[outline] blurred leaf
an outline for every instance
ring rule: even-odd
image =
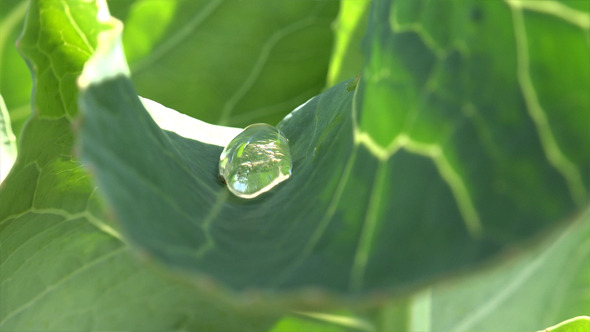
[[[569,228],[561,229],[558,235],[537,244],[533,251],[499,266],[489,268],[447,285],[435,286],[432,291],[432,331],[515,331],[536,330],[574,316],[587,314],[590,307],[590,264],[590,210],[586,210]]]
[[[3,95],[11,121],[11,126],[16,137],[20,137],[20,133],[25,121],[31,113],[30,104],[31,78],[28,68],[18,53],[15,44],[18,37],[21,32],[24,19],[27,7],[28,1],[24,0],[4,0],[0,2],[0,94]]]
[[[320,322],[318,322],[292,317],[287,317],[278,322],[269,332],[284,332],[303,331],[326,332],[348,332],[348,330],[341,327]]]
[[[339,1],[304,1],[270,2],[263,0],[248,1],[228,0],[190,0],[181,1],[153,0],[125,1],[114,0],[110,2],[116,7],[112,14],[125,22],[123,40],[134,83],[140,95],[207,122],[241,127],[258,122],[276,123],[295,107],[324,89],[332,43],[332,33],[331,24],[338,10]]]
[[[572,224],[566,227],[562,226],[548,238],[536,239],[528,252],[518,255],[510,254],[508,259],[498,261],[473,274],[463,274],[456,278],[428,287],[409,297],[395,300],[371,314],[371,319],[378,327],[378,331],[507,331],[534,331],[573,316],[586,314],[590,305],[590,264],[590,209],[586,209],[584,213],[576,217]]]
[[[276,323],[270,331],[271,332],[287,332],[302,331],[325,332],[373,332],[374,330],[371,326],[364,322],[346,316],[342,316],[319,314],[311,315],[295,315],[287,316]]]
[[[362,37],[364,36],[370,4],[371,0],[358,0],[356,1],[342,1],[339,13],[334,23],[335,39],[327,80],[327,85],[332,86],[340,82],[359,75],[362,69],[363,60],[360,46]]]
[[[556,325],[546,329],[542,332],[584,332],[590,330],[590,317],[586,316],[576,317],[568,320]]]
[[[519,8],[520,2],[467,2],[375,1],[369,19],[368,33],[363,45],[367,61],[358,90],[355,140],[384,162],[411,165],[403,160],[412,155],[416,164],[392,175],[391,210],[392,217],[375,232],[375,242],[405,242],[411,253],[406,266],[419,262],[433,271],[448,263],[447,267],[495,252],[502,246],[530,236],[546,226],[557,222],[587,203],[590,179],[590,132],[587,125],[590,121],[590,68],[587,36],[589,27],[578,18],[588,18],[588,13],[569,9],[559,3],[545,11],[547,2],[526,2],[531,8]],[[394,250],[386,246],[374,247],[374,268],[383,271],[404,271],[393,263],[396,257],[383,262]],[[417,176],[422,168],[436,166],[435,180]],[[536,93],[537,89],[562,91],[564,86],[568,87],[567,100],[565,95]],[[450,189],[451,195],[427,195],[445,187]],[[559,58],[572,57],[572,62],[562,68]],[[416,189],[422,192],[412,198],[407,195]],[[405,240],[411,235],[421,242]],[[453,204],[459,211],[448,211]],[[421,243],[428,243],[428,249],[421,247]]]
[[[364,47],[367,63],[363,72],[362,91],[357,106],[364,111],[358,115],[360,140],[377,155],[391,158],[400,147],[433,157],[436,163],[448,165],[447,179],[461,185],[451,185],[466,222],[473,227],[494,223],[500,233],[504,231],[505,214],[524,225],[530,217],[526,213],[542,216],[533,220],[553,220],[574,203],[581,205],[586,201],[590,175],[590,135],[587,125],[590,121],[590,66],[588,13],[575,10],[555,2],[484,2],[474,1],[460,2],[388,1],[375,1]],[[556,61],[565,57],[572,60],[566,64]],[[552,202],[541,206],[532,203],[540,201]],[[505,207],[515,204],[521,205],[513,209]],[[505,208],[497,209],[499,201]],[[486,215],[493,216],[488,222]]]

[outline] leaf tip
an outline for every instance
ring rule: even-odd
[[[123,23],[110,15],[106,0],[97,0],[98,9],[97,14],[97,21],[106,25],[107,29],[99,33],[97,45],[96,49],[90,58],[85,64],[82,73],[78,78],[77,82],[80,89],[86,89],[89,85],[98,83],[105,80],[119,75],[130,76],[130,71],[125,56],[121,39],[123,27]]]

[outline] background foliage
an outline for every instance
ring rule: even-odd
[[[540,329],[584,312],[590,306],[589,287],[590,218],[587,212],[590,169],[590,107],[589,20],[587,2],[468,2],[374,1],[368,20],[367,36],[362,43],[365,63],[361,70],[358,46],[369,2],[342,2],[335,37],[330,25],[339,11],[337,1],[298,1],[281,8],[235,1],[110,1],[111,12],[127,24],[123,37],[135,87],[140,94],[206,121],[239,126],[258,121],[277,123],[290,109],[321,91],[328,74],[329,85],[363,71],[354,101],[349,82],[326,91],[281,124],[300,155],[300,175],[271,198],[291,197],[311,183],[326,188],[326,198],[339,191],[368,200],[356,206],[343,199],[335,205],[317,204],[318,209],[339,211],[334,220],[348,224],[348,232],[331,228],[327,234],[342,235],[311,249],[313,255],[332,251],[343,265],[322,270],[328,278],[308,272],[320,266],[311,259],[305,273],[291,273],[293,286],[318,285],[341,292],[397,288],[400,294],[378,308],[334,311],[337,316],[298,313],[279,321],[281,311],[249,310],[235,304],[225,291],[198,277],[199,287],[138,262],[129,245],[119,234],[119,226],[144,255],[182,269],[196,265],[179,259],[168,238],[159,245],[149,233],[156,224],[136,224],[113,193],[123,191],[112,183],[102,189],[115,205],[106,209],[93,182],[72,154],[78,91],[74,81],[96,46],[96,33],[109,27],[96,21],[97,4],[72,1],[32,1],[19,47],[33,74],[32,114],[21,134],[21,124],[28,116],[29,84],[26,68],[11,45],[20,30],[27,4],[20,1],[2,2],[0,13],[0,89],[19,140],[18,161],[0,189],[1,283],[0,326],[9,330],[150,329],[289,331],[298,329],[333,330],[507,330]],[[110,133],[108,118],[101,129],[91,115],[101,107],[88,107],[84,133],[95,131],[82,148],[100,154],[101,137],[113,139],[110,147],[142,137],[151,126],[132,121],[147,119],[138,103],[130,124]],[[504,258],[474,273],[447,280],[410,296],[407,285],[457,270],[501,250]],[[337,281],[354,255],[357,242],[366,249],[370,287],[348,287],[350,280]],[[119,106],[134,93],[130,85],[122,81],[123,90],[103,85],[97,103]],[[194,149],[167,133],[184,154],[208,160],[193,167],[197,174],[214,162],[218,148]],[[201,269],[234,287],[265,285],[264,277],[223,280],[225,266]],[[284,252],[300,255],[303,247],[297,243],[316,227],[303,223],[298,236],[284,241]],[[321,186],[313,175],[315,168],[328,183],[344,172],[355,174],[343,192],[336,183]],[[253,251],[234,235],[230,239],[250,258],[278,247],[273,242]],[[101,159],[89,157],[103,186],[113,164],[100,164]],[[219,201],[255,217],[254,210],[227,196]],[[314,164],[316,147],[329,162]],[[253,231],[251,237],[286,234],[277,229],[265,234]],[[279,205],[267,202],[257,202],[272,211]],[[154,166],[154,179],[167,177]],[[220,254],[233,252],[227,240]],[[390,258],[391,252],[403,252],[399,261]],[[206,188],[215,185],[205,176]],[[244,260],[245,269],[256,261]],[[510,255],[525,248],[526,254]],[[315,125],[305,127],[315,117]]]

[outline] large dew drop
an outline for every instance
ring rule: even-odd
[[[292,162],[287,139],[281,131],[269,124],[254,124],[247,127],[228,144],[221,154],[219,165],[219,175],[223,178],[231,192],[240,198],[253,198],[271,189],[291,176]]]

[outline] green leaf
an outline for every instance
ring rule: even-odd
[[[542,201],[551,203],[534,209],[546,219],[553,219],[574,203],[581,206],[587,199],[590,180],[590,135],[587,129],[590,118],[588,92],[590,85],[590,65],[587,60],[590,55],[587,40],[589,34],[588,11],[577,10],[555,2],[524,2],[514,1],[496,2],[428,3],[421,1],[375,1],[364,47],[367,64],[363,73],[363,94],[359,101],[359,133],[364,144],[377,155],[388,158],[401,148],[432,156],[436,162],[450,166],[441,167],[452,187],[465,220],[471,229],[487,226],[485,210],[504,199],[506,204],[524,204]],[[509,218],[524,219],[511,208],[504,208]],[[566,64],[556,61],[564,56],[572,59]],[[492,218],[506,220],[501,213]],[[527,210],[524,205],[515,210]]]
[[[586,210],[575,222],[567,227],[562,227],[555,236],[536,244],[532,252],[497,266],[487,268],[478,273],[444,285],[435,286],[431,293],[432,330],[465,331],[488,330],[514,331],[537,330],[573,316],[587,314],[590,307],[590,286],[588,282],[590,275],[590,210]]]
[[[270,332],[282,332],[303,331],[326,332],[375,332],[374,327],[362,320],[353,318],[348,315],[341,314],[337,315],[332,314],[312,313],[297,312],[282,319],[274,325]]]
[[[371,1],[367,0],[363,1],[342,1],[339,13],[334,23],[335,39],[330,65],[327,78],[328,86],[332,86],[340,82],[360,74],[363,60],[360,45],[367,23],[367,19]]]
[[[21,31],[27,7],[28,1],[24,0],[16,0],[12,1],[2,1],[0,4],[0,94],[4,97],[7,109],[9,113],[11,121],[11,126],[16,137],[20,137],[20,133],[25,121],[31,113],[30,102],[31,78],[27,67],[14,46]]]
[[[580,129],[590,123],[590,68],[587,37],[589,26],[578,17],[588,18],[588,13],[569,9],[565,5],[527,2],[527,8],[520,7],[521,2],[481,2],[433,3],[409,1],[375,1],[364,46],[367,62],[359,88],[356,140],[382,161],[395,162],[407,154],[426,157],[419,164],[435,163],[440,183],[430,183],[431,190],[440,185],[449,187],[455,201],[444,205],[456,205],[460,213],[444,215],[433,203],[425,202],[418,208],[438,215],[436,224],[446,226],[420,238],[429,243],[460,234],[447,227],[460,221],[469,234],[467,238],[484,240],[471,249],[464,245],[465,240],[449,241],[444,251],[455,243],[471,254],[482,257],[501,246],[527,237],[549,224],[556,222],[587,203],[590,178],[590,131]],[[422,264],[435,266],[457,260],[449,256],[428,255],[436,260],[414,258]],[[428,180],[418,180],[404,188],[398,183],[399,195]],[[568,86],[567,96],[536,92],[553,90],[561,91],[563,85]],[[571,56],[572,64],[563,69],[558,59]],[[394,233],[393,218],[388,231],[376,232],[386,237]],[[417,166],[405,174],[405,178],[419,170]],[[534,38],[543,35],[543,43]],[[547,54],[541,62],[536,57]],[[563,43],[563,47],[547,47]],[[401,216],[406,207],[397,212]]]
[[[283,319],[274,326],[269,332],[280,332],[303,331],[326,332],[348,332],[348,330],[339,326],[331,325],[319,322],[312,321],[299,318],[289,317]]]
[[[205,249],[224,256],[219,265],[195,266],[182,259],[194,233],[159,225],[163,237],[181,236],[178,253],[167,243],[141,244],[154,229],[142,228],[117,214],[122,207],[116,201],[106,214],[93,183],[71,153],[77,92],[74,81],[90,52],[84,52],[84,36],[93,50],[100,26],[94,17],[97,3],[68,0],[33,0],[22,47],[36,79],[32,117],[22,135],[19,156],[13,171],[0,188],[0,330],[136,330],[261,331],[273,326],[273,315],[256,316],[214,300],[225,293],[201,275],[235,273],[226,286],[286,290],[288,302],[302,298],[316,306],[324,301],[320,291],[299,291],[303,285],[344,294],[374,292],[383,300],[382,288],[406,291],[408,286],[471,267],[504,250],[505,257],[522,248],[521,241],[567,225],[556,225],[565,216],[588,205],[588,63],[588,3],[584,1],[504,2],[440,2],[416,1],[376,2],[368,34],[363,49],[369,56],[354,100],[350,100],[357,82],[350,81],[314,99],[282,122],[299,154],[302,173],[293,185],[288,181],[254,202],[226,196],[210,209],[197,206],[188,212],[233,214],[239,217],[222,223],[211,218]],[[379,325],[386,331],[408,314],[414,319],[402,329],[442,325],[488,329],[513,318],[519,308],[518,324],[536,329],[582,313],[588,306],[587,227],[574,223],[558,246],[544,243],[521,261],[509,260],[502,273],[486,268],[466,282],[422,292],[408,308],[388,308]],[[263,50],[278,50],[266,41],[276,33],[258,16],[246,17],[247,25],[235,24],[247,3],[222,2],[126,1],[111,1],[126,18],[129,50],[133,66],[156,51],[199,12],[204,21],[193,32],[205,31],[214,37],[189,47],[188,39],[170,50],[171,60],[158,62],[157,88],[168,87],[164,78],[195,75],[172,59],[186,57],[183,48],[212,53],[211,58],[198,62],[202,93],[181,82],[165,93],[187,102],[179,110],[193,109],[217,120],[219,108],[200,107],[198,100],[215,100],[223,106],[228,95],[244,95],[244,105],[261,105],[269,90],[304,100],[308,86],[324,81],[325,57],[316,57],[317,65],[292,66],[294,76],[313,71],[313,79],[282,91],[289,77],[269,75],[271,68],[263,66],[260,76],[273,82],[261,88],[224,90],[220,80],[247,82],[252,75],[231,78],[241,72],[254,73],[260,57],[252,56],[241,70],[206,70],[210,62],[236,65],[241,54],[213,44],[223,36],[237,34],[227,26],[260,26],[266,37],[260,44]],[[131,135],[143,135],[147,127],[155,130],[128,143],[117,118],[93,136],[117,135],[119,153],[127,147],[155,147],[148,138],[163,137],[164,157],[128,150],[141,158],[125,180],[131,182],[138,170],[155,173],[156,189],[175,190],[165,186],[177,176],[173,168],[184,163],[199,171],[178,189],[204,179],[205,186],[193,188],[188,198],[155,194],[154,210],[169,204],[213,200],[206,187],[224,196],[216,179],[216,155],[238,129],[206,125],[146,100],[141,100],[159,126],[155,127],[132,91],[121,96],[137,108],[134,119],[146,120]],[[13,126],[28,116],[28,78],[12,47],[26,8],[25,1],[0,1],[0,92],[6,99]],[[306,37],[281,39],[288,49],[326,54],[330,44],[317,45],[314,34],[323,40],[336,3],[293,4],[301,8],[283,26],[277,10],[269,14],[280,27],[301,21],[313,6],[320,22]],[[201,290],[141,266],[107,215],[122,221],[136,248],[144,260],[156,255],[160,264],[184,272],[196,271]],[[99,178],[114,178],[104,171],[124,169],[129,164],[109,164],[110,149],[102,149],[95,139],[85,142],[87,149],[100,154]],[[229,121],[237,124],[265,118],[263,108],[237,106]],[[290,284],[262,284],[278,275],[275,262],[297,256],[290,264],[303,264],[299,270],[283,272]],[[337,329],[333,325],[293,319],[291,315],[273,328]],[[129,82],[111,74],[127,71],[124,61],[118,59],[95,73],[129,87]],[[466,245],[462,221],[480,220],[483,235]],[[391,115],[368,102],[387,107],[390,98],[417,107]],[[356,272],[357,288],[351,287],[352,268],[341,266],[365,263],[367,273]],[[145,192],[138,190],[124,212],[142,202]],[[263,274],[258,285],[232,283],[249,282],[254,268]],[[109,193],[130,189],[111,180]],[[247,292],[235,299],[258,300],[258,292]],[[273,105],[277,120],[289,102]],[[452,136],[463,129],[471,123],[473,135]],[[115,94],[100,103],[121,105]],[[356,56],[344,51],[344,63],[355,62]],[[461,306],[470,306],[474,315],[462,315]],[[334,213],[312,225],[315,215]],[[434,306],[439,310],[432,317],[423,315]],[[163,173],[157,164],[172,160]],[[256,14],[269,7],[257,5]],[[473,250],[486,241],[491,246]],[[363,255],[351,254],[360,247]],[[200,28],[213,21],[211,29]]]
[[[570,225],[561,225],[551,236],[535,239],[531,249],[524,254],[497,261],[474,273],[462,273],[456,278],[434,285],[405,298],[394,300],[369,315],[380,331],[396,331],[400,330],[423,331],[534,331],[571,317],[579,315],[585,315],[590,307],[590,265],[587,264],[590,259],[590,208],[583,213],[577,216]]]
[[[97,12],[107,9],[101,1],[70,1],[39,0],[30,2],[26,27],[20,42],[21,50],[29,62],[35,84],[32,107],[36,110],[23,130],[18,157],[12,171],[0,188],[0,288],[0,329],[4,331],[125,330],[159,331],[170,330],[219,331],[260,331],[272,326],[275,319],[272,314],[253,314],[220,300],[219,292],[211,289],[204,293],[195,291],[193,286],[165,277],[160,273],[140,265],[128,246],[121,238],[117,229],[109,220],[95,187],[86,172],[72,155],[73,141],[71,115],[76,113],[77,89],[74,82],[89,54],[93,52],[98,32],[106,26],[97,20]]]
[[[32,104],[37,105],[43,105],[44,107],[37,106],[35,110],[41,118],[55,119],[63,117],[70,118],[77,113],[77,106],[75,102],[77,93],[75,81],[83,64],[93,52],[97,34],[106,27],[93,20],[88,20],[87,17],[95,17],[98,9],[93,4],[71,1],[38,1],[39,10],[32,10],[28,12],[25,30],[19,40],[19,49],[32,70],[35,80],[35,91]],[[47,87],[56,86],[58,91],[46,88],[41,90],[39,86]]]
[[[161,130],[146,112],[128,78],[114,71],[105,81],[85,74],[80,101],[85,116],[81,136],[82,157],[95,170],[97,179],[131,243],[169,267],[198,275],[206,274],[234,289],[258,288],[283,291],[314,287],[340,294],[368,294],[384,289],[403,289],[478,264],[555,223],[587,203],[590,159],[581,149],[590,143],[590,133],[574,129],[566,134],[553,129],[553,123],[539,121],[539,112],[544,110],[532,98],[523,51],[521,15],[539,15],[535,11],[500,2],[454,4],[439,19],[457,20],[458,28],[439,31],[423,22],[397,20],[404,2],[375,1],[364,47],[368,60],[359,86],[353,94],[344,82],[314,98],[287,116],[278,126],[288,137],[294,162],[292,177],[267,195],[248,201],[231,196],[216,175],[221,148]],[[550,12],[541,17],[550,26],[571,26],[567,50],[575,50],[581,85],[586,86],[588,65],[577,60],[588,51],[582,28]],[[590,106],[572,113],[579,123],[588,119]],[[425,5],[419,17],[431,15],[441,9]],[[536,82],[550,85],[561,84],[563,77],[558,75],[551,81]],[[551,70],[559,63],[549,62],[542,64]],[[571,95],[576,96],[589,89],[575,89]]]
[[[276,123],[295,107],[321,91],[325,85],[333,37],[331,24],[337,13],[339,1],[294,1],[275,3],[264,0],[246,1],[196,0],[192,1],[142,0],[132,2],[116,0],[109,3],[113,6],[113,16],[120,18],[125,24],[123,40],[134,84],[141,95],[184,113],[207,122],[243,127],[254,122]]]
[[[18,215],[4,216],[0,225],[0,238],[3,244],[1,259],[2,263],[0,326],[5,331],[108,330],[131,330],[154,331],[172,330],[215,331],[263,331],[272,323],[272,318],[249,315],[217,300],[210,294],[197,292],[181,283],[174,282],[138,264],[129,247],[120,240],[115,232],[109,231],[110,227],[102,223],[100,212],[90,207],[74,214],[57,208],[32,208]],[[69,196],[83,200],[88,195]],[[93,196],[87,204],[96,204]]]
[[[276,273],[287,268],[297,268],[289,261],[300,255],[295,249],[289,257],[279,257],[264,269],[259,268],[270,263],[255,259],[270,252],[272,247],[284,241],[297,250],[309,239],[286,231],[285,236],[296,236],[292,239],[279,237],[260,240],[262,226],[272,234],[288,227],[289,223],[269,222],[258,214],[276,214],[293,195],[305,195],[297,181],[288,180],[270,201],[268,197],[255,200],[250,204],[231,196],[216,174],[221,147],[187,139],[174,133],[162,131],[148,115],[137,97],[131,83],[123,76],[91,85],[81,93],[81,107],[85,110],[82,134],[82,158],[95,168],[98,182],[117,212],[122,227],[131,241],[160,259],[193,271],[203,270],[239,289],[252,286],[268,286],[272,283],[280,284],[280,278],[292,278],[291,274]],[[286,121],[280,128],[292,142],[291,151],[294,162],[294,171],[302,175],[312,173],[312,158],[306,158],[309,147],[313,148],[314,132],[323,134],[326,146],[317,148],[317,162],[329,162],[327,156],[340,152],[329,150],[340,131],[324,132],[323,127],[340,124],[345,118],[336,113],[329,117],[318,117],[320,129],[309,125],[306,135],[297,140],[293,134],[301,123]],[[351,100],[351,93],[342,85],[328,93],[329,97],[312,100],[309,104],[315,108],[319,104],[336,101],[336,107]],[[238,248],[246,243],[252,243],[234,252],[231,246],[220,246],[217,241],[227,227],[230,234],[239,235]],[[119,140],[123,133],[112,127],[110,136],[100,134],[115,118],[126,133],[124,141]],[[336,184],[327,184],[328,178],[307,189],[308,193],[327,185],[333,188]],[[229,207],[249,208],[259,212],[248,217],[241,211]],[[158,156],[147,165],[144,158],[149,155]],[[135,208],[131,201],[137,202],[139,196],[143,208]],[[273,220],[286,219],[279,213]],[[343,168],[335,164],[335,171],[341,172]],[[295,212],[286,208],[282,214]],[[307,194],[310,203],[316,199]],[[313,114],[306,113],[307,118],[313,118]],[[315,229],[309,227],[308,236]],[[295,286],[302,281],[293,280]],[[271,275],[268,269],[274,269]]]
[[[590,317],[586,316],[579,316],[581,317],[576,317],[565,321],[549,328],[542,331],[544,332],[582,332],[590,330]]]

